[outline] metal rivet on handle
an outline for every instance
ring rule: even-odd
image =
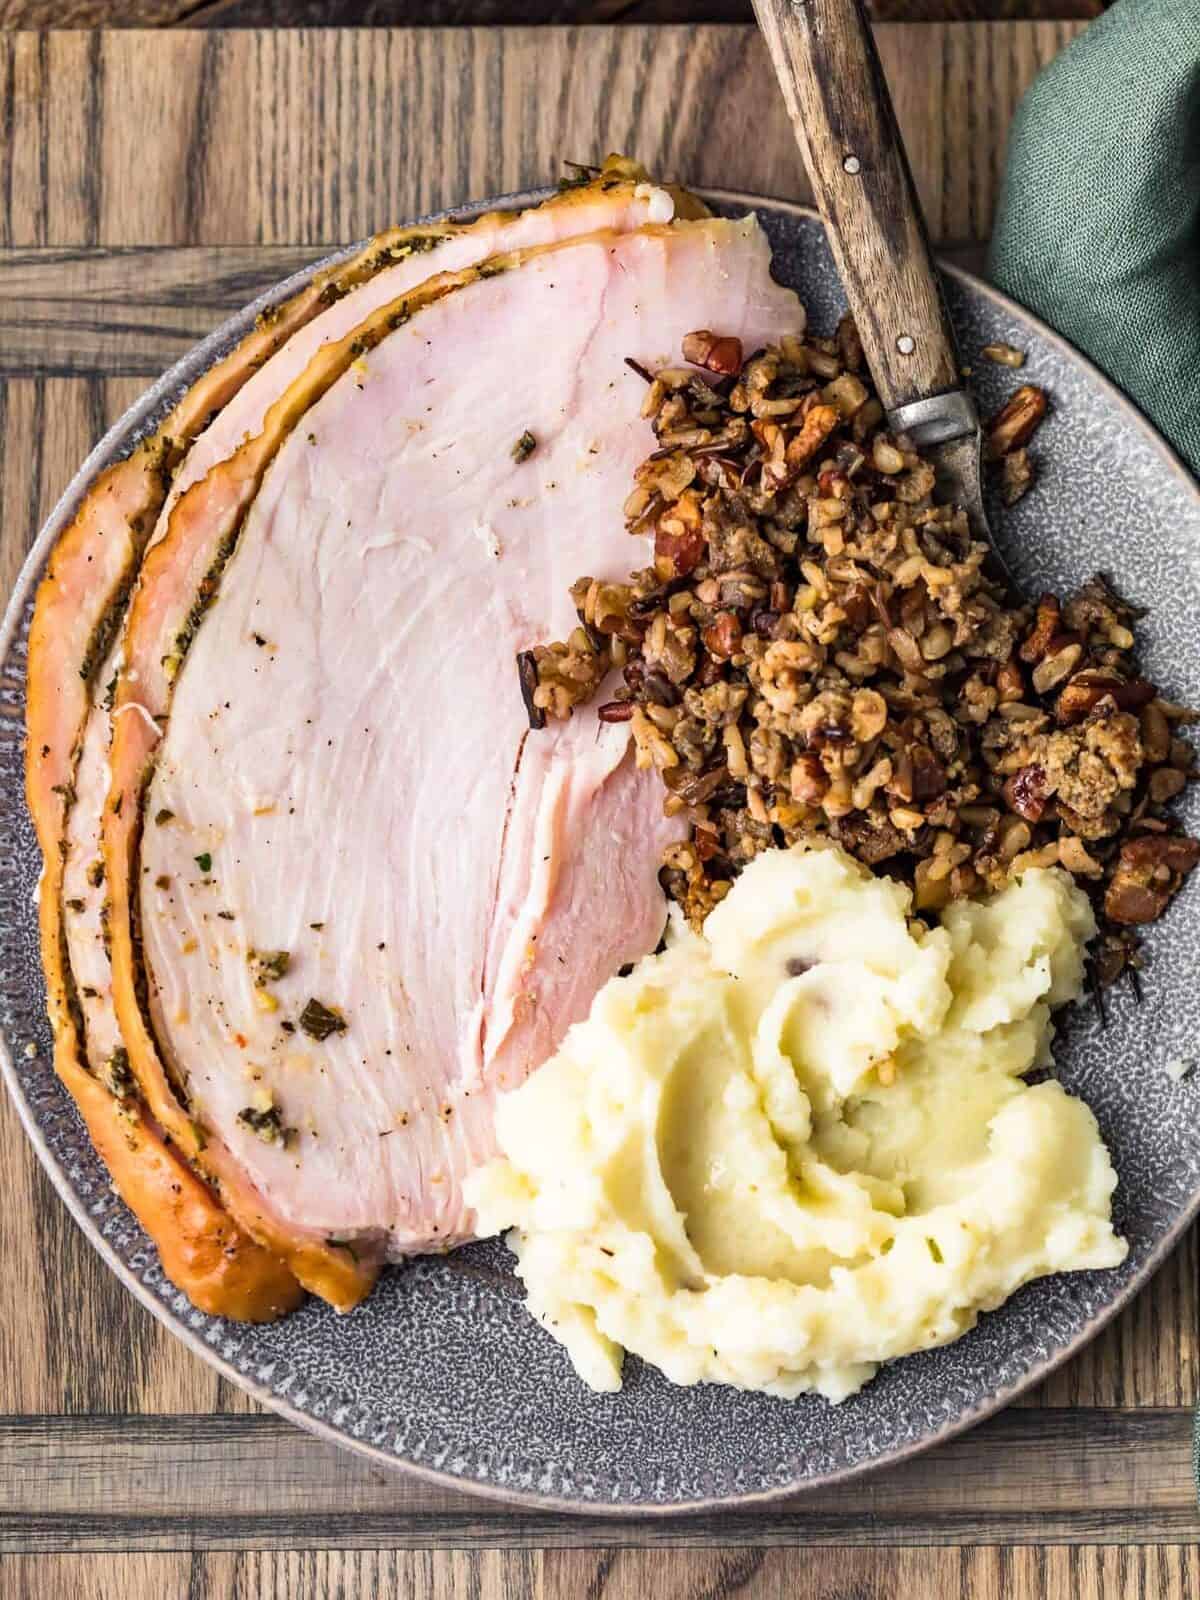
[[[861,170],[861,163],[858,157],[853,154],[849,154],[844,159],[842,164],[845,172],[851,175],[857,175]]]
[[[911,336],[906,334],[898,337],[896,341],[896,346],[899,352],[906,355],[913,353],[915,346],[915,339]]]

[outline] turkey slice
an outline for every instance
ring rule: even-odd
[[[617,966],[655,947],[665,918],[656,865],[669,837],[653,775],[636,771],[624,727],[603,725],[588,708],[552,731],[530,732],[514,666],[517,652],[574,624],[568,586],[581,571],[617,580],[632,563],[620,512],[636,464],[654,444],[627,356],[649,366],[670,359],[689,330],[712,326],[753,346],[803,328],[803,308],[770,279],[767,241],[753,220],[687,222],[526,251],[428,286],[390,317],[386,308],[340,350],[326,345],[259,438],[182,497],[131,613],[113,749],[114,786],[105,819],[118,1015],[150,1103],[166,1115],[172,1085],[189,1103],[178,1114],[242,1223],[286,1256],[308,1286],[345,1300],[354,1267],[471,1237],[461,1179],[493,1150],[493,1097],[537,1068]],[[140,912],[144,970],[131,937],[130,912]],[[136,1003],[144,975],[150,1024]]]

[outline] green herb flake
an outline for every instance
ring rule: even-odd
[[[284,1126],[279,1105],[272,1105],[265,1109],[249,1106],[238,1112],[237,1121],[254,1133],[264,1143],[288,1147],[299,1137],[296,1128]]]
[[[315,998],[310,998],[304,1008],[299,1019],[299,1025],[304,1033],[315,1040],[322,1041],[334,1034],[344,1032],[348,1025],[343,1015],[335,1009],[328,1007]]]
[[[927,1244],[931,1256],[935,1263],[940,1264],[944,1264],[944,1257],[937,1240],[932,1237],[927,1236]]]
[[[118,1047],[101,1070],[101,1078],[107,1088],[117,1099],[124,1100],[132,1094],[134,1087],[134,1081],[127,1051],[122,1047]]]
[[[566,192],[574,189],[588,186],[592,180],[590,173],[587,169],[581,169],[570,176],[565,176],[559,179],[557,185],[559,192]],[[577,165],[573,163],[564,163],[569,166]]]
[[[537,440],[527,428],[517,440],[512,449],[511,454],[515,463],[521,464],[531,457],[537,448]]]
[[[290,968],[290,953],[286,950],[264,951],[252,949],[248,952],[247,959],[254,975],[255,984],[260,987],[284,977]]]
[[[204,852],[195,856],[194,859],[201,872],[207,874],[211,872],[212,866],[212,857],[210,852]]]

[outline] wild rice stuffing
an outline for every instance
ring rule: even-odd
[[[640,467],[624,512],[631,534],[654,534],[654,564],[615,584],[581,577],[571,590],[581,623],[568,640],[528,651],[519,663],[532,723],[566,716],[620,669],[621,685],[598,712],[603,721],[630,721],[639,765],[661,771],[667,814],[687,817],[691,837],[666,852],[664,888],[698,926],[746,862],[768,847],[830,837],[866,864],[912,883],[920,911],[993,888],[1030,865],[1063,865],[1091,892],[1106,930],[1096,969],[1109,982],[1136,954],[1131,927],[1157,919],[1200,856],[1200,843],[1182,834],[1167,809],[1193,775],[1194,750],[1178,733],[1192,714],[1165,699],[1136,671],[1133,624],[1139,614],[1097,576],[1065,602],[1047,593],[1033,607],[1011,603],[959,508],[934,503],[934,468],[885,425],[852,321],[844,318],[834,339],[790,337],[744,361],[739,341],[699,330],[683,340],[684,365],[648,373],[644,407],[660,445]],[[1027,443],[1047,410],[1044,392],[1024,384],[987,426],[987,454],[998,466],[1003,498],[1014,500],[1030,483]]]

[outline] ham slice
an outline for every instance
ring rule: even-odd
[[[628,228],[675,206],[685,215],[704,210],[687,194],[653,188],[637,165],[611,157],[595,181],[523,213],[491,212],[473,222],[421,225],[382,233],[345,265],[320,275],[291,300],[273,310],[239,346],[189,390],[145,446],[97,480],[58,546],[38,596],[29,649],[28,794],[45,860],[39,907],[56,1067],[83,1113],[120,1193],[156,1242],[168,1276],[204,1310],[260,1321],[294,1306],[300,1289],[281,1262],[251,1244],[129,1091],[124,1047],[115,1015],[103,925],[108,892],[101,876],[100,818],[108,783],[109,718],[106,693],[120,658],[115,635],[152,526],[156,543],[178,495],[262,422],[264,413],[325,339],[340,337],[370,309],[419,281],[438,265],[481,259],[507,243],[534,243],[604,226]]]
[[[668,837],[656,780],[635,768],[624,727],[602,725],[588,708],[551,730],[530,732],[516,677],[515,653],[574,624],[568,586],[582,572],[618,579],[632,563],[620,512],[636,463],[653,445],[627,355],[649,365],[670,359],[693,327],[718,327],[751,347],[804,327],[800,304],[770,280],[767,241],[752,222],[689,221],[525,251],[433,281],[399,307],[383,307],[340,346],[328,344],[267,417],[263,433],[182,496],[131,610],[112,752],[113,789],[104,820],[118,1014],[135,1069],[155,1112],[216,1176],[238,1221],[284,1255],[303,1283],[343,1305],[362,1290],[375,1262],[471,1237],[461,1179],[493,1150],[493,1098],[537,1067],[615,969],[655,947],[666,916],[655,872]],[[537,442],[529,459],[514,461],[513,444],[527,430]],[[144,967],[131,935],[140,912]]]

